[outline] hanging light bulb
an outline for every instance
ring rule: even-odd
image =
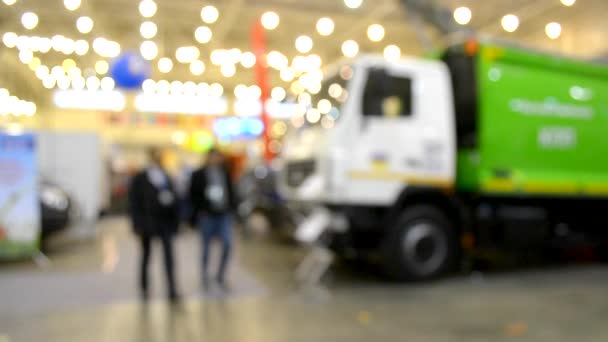
[[[266,12],[262,15],[261,20],[263,27],[268,30],[273,30],[277,28],[280,22],[280,19],[277,13],[271,11],[267,12]]]
[[[217,8],[216,7],[209,5],[211,6],[206,6],[202,8],[201,13],[201,18],[204,22],[208,24],[212,24],[216,22],[218,20],[219,16],[219,12]]]
[[[94,22],[93,21],[90,17],[86,16],[83,16],[78,18],[76,22],[76,26],[79,32],[83,34],[87,34],[91,32],[94,26]]]

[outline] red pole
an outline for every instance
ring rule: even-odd
[[[274,157],[274,155],[270,149],[269,146],[271,140],[270,131],[270,119],[266,107],[266,103],[269,96],[269,88],[268,67],[266,59],[266,41],[265,30],[261,23],[261,19],[257,19],[252,28],[251,36],[252,48],[256,58],[256,63],[255,70],[257,83],[261,91],[261,97],[262,111],[261,116],[264,126],[263,138],[264,144],[264,157],[269,163]]]

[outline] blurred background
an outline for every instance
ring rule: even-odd
[[[334,183],[304,184],[322,197],[296,192],[313,171],[332,174],[341,170],[332,148],[360,133],[345,117],[363,111],[355,91],[365,81],[356,61],[375,57],[374,66],[397,65],[407,57],[438,61],[446,48],[467,39],[542,51],[547,70],[557,70],[573,58],[577,63],[564,77],[572,85],[594,88],[594,116],[605,117],[608,50],[608,3],[604,0],[307,0],[1,0],[0,11],[0,341],[120,340],[187,341],[209,337],[214,341],[270,341],[274,340],[365,341],[373,340],[476,341],[517,339],[535,341],[605,341],[608,331],[600,319],[608,308],[603,291],[608,272],[599,262],[605,254],[594,245],[578,244],[556,252],[526,245],[523,252],[543,250],[541,254],[484,252],[460,259],[452,270],[429,282],[398,282],[352,241],[328,236],[323,215],[314,216],[316,205],[328,203],[352,224],[370,220],[384,228],[382,201],[370,192],[388,189],[386,182],[361,184],[363,211],[354,194],[348,202]],[[204,162],[207,150],[218,147],[225,155],[240,199],[235,225],[236,251],[230,273],[234,289],[227,295],[200,291],[200,243],[187,204],[181,210],[182,226],[176,242],[176,260],[184,307],[177,312],[163,302],[159,250],[153,253],[155,300],[142,312],[137,294],[136,275],[139,253],[127,219],[127,197],[131,176],[147,166],[146,150],[152,146],[162,149],[163,163],[186,204],[190,174]],[[452,104],[451,94],[473,83],[420,89],[434,101]],[[370,146],[368,150],[349,145],[381,170],[388,157]],[[302,260],[320,261],[319,276],[302,276]],[[451,158],[445,181],[460,185],[461,170]],[[320,251],[340,250],[340,257],[328,263]],[[318,97],[327,92],[335,99],[324,109]],[[327,132],[328,139],[307,135],[310,128]],[[371,243],[378,239],[365,233],[353,239]],[[593,155],[604,163],[599,137]],[[476,202],[471,212],[481,213],[487,206]],[[552,221],[558,233],[566,229],[561,221]],[[558,198],[554,188],[540,195]],[[593,202],[598,216],[605,202]],[[463,147],[459,139],[444,150]],[[313,153],[317,165],[308,163],[307,153]],[[437,128],[450,121],[448,116],[437,121]],[[450,73],[438,77],[458,77],[450,65]]]

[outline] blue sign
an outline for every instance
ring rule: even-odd
[[[257,138],[263,133],[264,129],[263,121],[259,118],[245,118],[231,117],[229,118],[219,118],[214,121],[213,126],[213,133],[219,138],[225,140],[231,140],[253,138]]]

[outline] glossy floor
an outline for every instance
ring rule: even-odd
[[[181,235],[178,242],[179,280],[185,303],[177,309],[169,307],[164,301],[159,248],[154,249],[155,297],[147,306],[138,302],[135,287],[135,269],[138,253],[135,241],[129,234],[124,219],[111,219],[101,223],[102,236],[95,242],[68,246],[51,255],[52,263],[44,270],[29,264],[3,265],[0,269],[0,342],[27,341],[147,341],[264,341],[608,341],[608,298],[606,291],[608,280],[608,268],[596,265],[566,267],[529,271],[519,270],[474,277],[463,275],[428,284],[397,285],[384,282],[352,267],[337,267],[329,284],[330,292],[313,294],[296,291],[293,282],[293,269],[303,252],[293,247],[254,239],[239,243],[231,271],[232,291],[227,295],[215,290],[205,293],[200,292],[198,265],[199,254],[197,237],[191,232]]]

